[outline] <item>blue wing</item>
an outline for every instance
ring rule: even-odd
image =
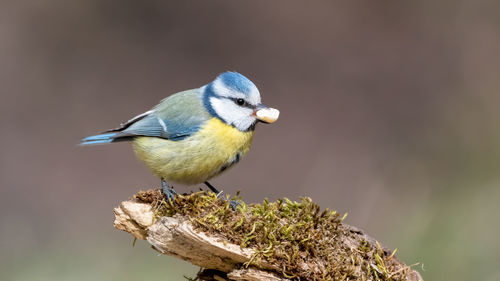
[[[178,93],[168,97],[162,101],[153,109],[137,116],[124,123],[118,128],[110,130],[102,134],[88,137],[82,140],[81,145],[94,144],[100,144],[113,142],[130,140],[138,136],[146,136],[163,138],[175,141],[183,139],[198,131],[203,124],[211,118],[210,114],[206,111],[203,105],[201,94],[199,89],[195,89]]]

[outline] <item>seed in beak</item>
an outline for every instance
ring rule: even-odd
[[[275,122],[278,118],[280,113],[279,110],[272,108],[264,108],[257,110],[255,113],[256,118],[261,121],[267,123],[271,123]]]

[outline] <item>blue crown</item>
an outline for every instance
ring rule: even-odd
[[[252,82],[247,78],[241,74],[236,72],[226,72],[221,74],[216,78],[223,82],[226,87],[233,89],[237,91],[245,94],[249,94],[252,90],[257,88],[253,82]]]

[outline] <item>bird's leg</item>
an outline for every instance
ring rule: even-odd
[[[213,192],[217,194],[217,198],[221,198],[219,197],[221,196],[223,191],[220,191],[218,190],[212,185],[207,181],[205,181],[205,185]],[[233,210],[236,211],[237,206],[241,204],[240,203],[236,201],[232,200],[229,201],[230,205]]]
[[[205,185],[213,192],[217,194],[217,197],[219,197],[222,193],[223,192],[216,189],[216,188],[207,181],[205,181]]]
[[[175,197],[177,194],[175,190],[167,184],[167,182],[163,179],[161,179],[162,190],[164,195],[168,202],[169,201],[171,200],[174,201]]]

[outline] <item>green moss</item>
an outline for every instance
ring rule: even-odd
[[[228,200],[219,200],[214,193],[199,192],[177,196],[174,202],[166,202],[160,190],[149,190],[140,192],[134,196],[137,200],[151,204],[157,217],[180,215],[191,221],[197,229],[222,237],[244,248],[248,247],[254,249],[254,254],[248,262],[242,265],[246,267],[253,266],[258,267],[262,261],[275,265],[282,269],[281,273],[284,277],[296,280],[405,280],[409,268],[401,265],[393,259],[393,253],[385,251],[378,245],[363,240],[363,236],[342,223],[343,217],[334,211],[323,210],[309,198],[302,198],[299,203],[286,198],[271,202],[266,199],[260,204],[245,204],[239,196],[231,199],[239,202],[238,210],[233,212]]]

